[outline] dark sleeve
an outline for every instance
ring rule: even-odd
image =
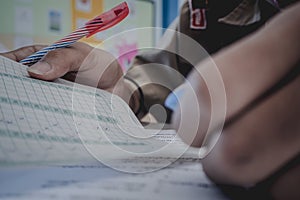
[[[142,111],[145,115],[147,113],[152,105],[159,104],[163,106],[166,98],[170,92],[184,82],[184,78],[178,70],[178,59],[176,54],[174,54],[172,48],[175,48],[176,44],[176,37],[174,34],[172,39],[168,38],[168,42],[164,47],[160,49],[160,48],[141,50],[134,60],[132,66],[125,75],[131,78],[139,85],[142,90],[144,97],[144,103]],[[161,113],[151,112],[152,115],[160,122],[166,122],[165,115],[161,115]],[[165,109],[167,112],[167,121],[169,121],[171,112],[166,107]]]

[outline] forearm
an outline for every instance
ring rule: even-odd
[[[195,92],[197,90],[198,99],[201,110],[201,119],[199,123],[198,137],[197,141],[193,141],[193,145],[200,146],[205,136],[211,115],[211,106],[215,109],[220,109],[220,106],[226,105],[226,111],[225,122],[227,123],[233,120],[252,106],[255,106],[254,101],[260,97],[291,71],[299,61],[300,53],[300,43],[297,41],[300,34],[300,11],[299,13],[300,3],[278,16],[269,24],[258,32],[235,44],[223,50],[213,57],[215,64],[207,60],[198,65],[189,78]],[[226,102],[220,101],[211,105],[211,97],[214,96],[214,100],[224,99],[224,91],[219,84],[214,84],[219,82],[219,74],[222,78],[222,82],[224,86],[226,97]],[[215,73],[216,65],[220,74]],[[218,125],[223,121],[213,122]],[[210,93],[206,83],[209,83]]]
[[[293,119],[299,119],[298,112],[290,112],[289,104],[293,103],[294,109],[298,110],[299,95],[295,95],[300,82],[298,77],[297,79],[271,97],[265,99],[257,105],[253,105],[231,124],[225,128],[218,142],[212,151],[203,161],[206,171],[210,177],[217,182],[235,184],[247,186],[261,180],[277,169],[289,159],[299,152],[299,144],[300,140],[297,133],[299,132],[298,122]],[[278,16],[259,32],[216,56],[215,60],[221,72],[223,78],[227,96],[228,104],[227,121],[235,115],[240,114],[242,110],[288,74],[294,67],[299,67],[300,53],[300,45],[299,41],[300,29],[300,5],[299,3]],[[283,138],[283,130],[288,127],[288,130]],[[279,150],[285,149],[284,153]]]
[[[274,18],[269,24],[258,32],[235,45],[223,51],[214,57],[214,60],[220,71],[224,82],[227,98],[227,120],[238,113],[250,103],[275,84],[287,74],[300,60],[300,44],[299,40],[300,30],[300,4],[298,4]]]

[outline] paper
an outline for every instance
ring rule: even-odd
[[[125,169],[119,165],[120,161],[140,158],[165,156],[174,160],[162,160],[151,168],[140,168],[138,172],[153,171],[168,165],[184,154],[197,157],[197,152],[187,152],[188,146],[167,140],[163,142],[155,138],[160,138],[164,131],[158,130],[148,130],[144,129],[127,104],[118,97],[107,92],[92,88],[79,85],[68,86],[65,81],[58,79],[61,84],[42,81],[26,77],[27,73],[25,67],[2,57],[0,61],[1,68],[0,75],[0,106],[1,110],[0,117],[0,158],[1,164],[70,162],[95,159],[111,167],[121,171]],[[129,168],[125,172],[137,172],[135,167]],[[179,139],[176,135],[174,141]]]
[[[96,89],[70,83],[61,79],[54,82],[48,82],[27,78],[26,67],[0,56],[0,199],[118,199],[122,200],[147,199],[197,199],[226,199],[218,189],[204,174],[195,150],[186,148],[174,131],[147,130],[143,128],[126,103],[109,93]]]
[[[138,52],[137,48],[138,46],[136,42],[129,44],[125,39],[122,43],[122,44],[117,45],[118,53],[118,55],[121,55],[118,58],[118,60],[123,70],[123,71],[127,71],[129,68],[131,63],[137,54]]]
[[[137,200],[141,199],[150,200],[158,200],[165,199],[180,200],[185,199],[196,200],[201,199],[210,200],[223,200],[227,199],[209,179],[204,174],[200,163],[196,163],[191,159],[181,159],[167,168],[154,173],[138,174],[126,174],[117,172],[102,165],[75,165],[53,166],[40,168],[6,169],[0,170],[0,198],[3,199],[48,199],[76,199],[80,200],[93,199],[100,199]]]
[[[15,15],[14,19],[15,23],[15,31],[16,33],[27,34],[32,34],[33,32],[33,12],[32,7],[26,6],[17,6],[19,7],[15,7]]]
[[[86,12],[90,12],[91,10],[92,4],[91,0],[76,0],[76,9],[79,11]]]
[[[54,32],[58,33],[61,32],[62,28],[62,15],[61,11],[55,10],[49,10],[48,13],[48,28],[50,32]]]

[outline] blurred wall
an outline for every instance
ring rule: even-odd
[[[22,46],[34,44],[50,44],[63,37],[88,20],[98,15],[102,12],[108,10],[123,0],[0,0],[0,52],[11,50]],[[89,39],[83,39],[83,41],[88,43],[93,46],[99,45],[103,40],[127,30],[145,27],[167,27],[176,16],[178,8],[178,0],[126,0],[130,8],[130,15],[118,25],[106,31],[101,32]],[[109,48],[116,56],[121,52],[125,50],[132,50],[129,48],[138,48],[141,44],[154,45],[163,31],[142,32],[144,34],[132,34],[113,43]]]

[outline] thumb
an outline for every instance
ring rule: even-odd
[[[65,75],[67,73],[71,71],[77,71],[81,63],[87,55],[89,48],[86,47],[82,45],[75,45],[68,48],[59,49],[48,52],[41,60],[27,69],[28,72],[30,76],[36,78],[49,81],[54,80]]]
[[[50,56],[46,56],[44,59],[36,63],[27,69],[28,73],[31,77],[49,81],[54,80],[66,74],[69,70],[70,69],[69,65],[59,65],[61,64],[55,65],[55,60],[59,60],[61,58],[58,58],[54,59],[54,58]]]

